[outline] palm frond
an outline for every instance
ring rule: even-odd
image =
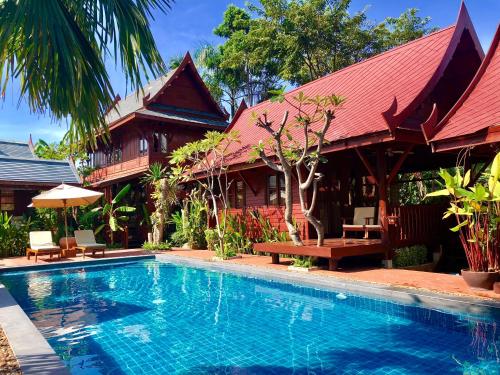
[[[25,97],[32,111],[40,113],[49,112],[56,119],[69,119],[70,123],[67,136],[70,142],[75,144],[83,142],[95,145],[95,139],[98,134],[106,133],[105,115],[112,105],[115,95],[104,61],[111,56],[122,69],[129,87],[136,90],[149,75],[156,76],[163,73],[166,69],[150,30],[150,20],[154,10],[166,11],[174,0],[46,0],[42,1],[24,0],[5,0],[0,2],[0,86],[2,96],[13,79],[18,79],[20,86],[20,99]]]

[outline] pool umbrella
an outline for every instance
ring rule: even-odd
[[[64,184],[61,185],[40,194],[32,198],[32,203],[28,207],[45,208],[63,208],[64,210],[65,232],[66,238],[68,237],[66,208],[91,204],[97,201],[103,194],[103,193]],[[66,241],[67,250],[68,248],[68,241]]]

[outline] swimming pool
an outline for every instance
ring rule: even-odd
[[[447,313],[341,293],[255,278],[214,270],[192,267],[154,260],[42,271],[0,274],[0,279],[58,354],[75,374],[161,374],[165,373],[196,374],[438,374],[473,372],[489,374],[499,373],[500,334],[496,331],[497,321]]]

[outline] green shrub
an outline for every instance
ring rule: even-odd
[[[216,229],[206,229],[204,232],[207,245],[207,249],[211,251],[215,251],[218,240],[218,235]]]
[[[251,254],[253,251],[253,243],[250,237],[250,232],[248,231],[247,224],[245,217],[237,215],[227,215],[227,229],[225,241],[227,247],[231,249],[236,253],[246,253]]]
[[[250,214],[251,218],[256,222],[256,227],[259,228],[260,235],[256,236],[253,242],[257,243],[266,242],[284,242],[288,241],[288,232],[281,232],[271,224],[269,218],[265,217],[258,211],[251,211]]]
[[[180,211],[174,212],[171,216],[171,220],[175,225],[175,232],[172,234],[170,239],[173,244],[177,246],[183,246],[186,242],[193,249],[203,249],[207,246],[205,238],[205,230],[207,226],[207,210],[206,203],[197,190],[190,194],[188,199],[183,202],[183,207]]]
[[[308,256],[298,256],[293,259],[293,266],[297,267],[310,268],[314,266],[314,262],[312,257]]]
[[[171,247],[170,243],[166,242],[160,242],[159,244],[155,244],[151,242],[147,242],[147,241],[143,243],[142,248],[142,249],[148,251],[165,250],[169,250],[172,248]]]
[[[406,267],[415,266],[423,264],[427,262],[427,250],[426,246],[422,245],[416,245],[412,246],[395,249],[393,261],[394,267],[399,268]]]
[[[21,220],[14,221],[13,216],[9,216],[7,212],[1,213],[0,211],[0,257],[21,256],[26,255],[26,247],[28,247],[29,241],[29,233],[31,224],[30,220],[21,219]]]

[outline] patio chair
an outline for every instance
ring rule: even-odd
[[[375,207],[356,207],[354,210],[354,216],[352,220],[352,224],[347,224],[347,219],[343,219],[343,238],[347,238],[346,237],[347,232],[364,232],[364,237],[365,239],[369,238],[369,232],[382,232],[382,226],[378,224],[375,224],[376,219],[375,212]]]
[[[30,246],[26,251],[28,261],[33,253],[35,256],[35,264],[37,261],[38,255],[50,255],[50,259],[52,259],[53,255],[57,254],[59,260],[61,257],[61,251],[60,247],[55,244],[52,239],[52,235],[51,231],[34,231],[29,233]]]
[[[96,252],[102,250],[103,258],[106,247],[106,244],[101,244],[96,242],[94,234],[92,230],[74,230],[74,234],[76,241],[76,245],[75,249],[78,251],[82,251],[84,258],[86,251],[92,251],[92,255],[95,255]]]

